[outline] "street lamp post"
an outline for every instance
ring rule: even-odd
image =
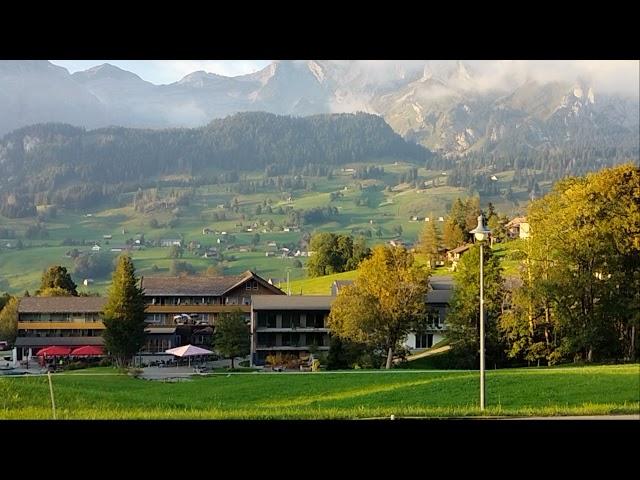
[[[480,410],[484,412],[485,406],[485,344],[484,321],[483,276],[483,243],[491,232],[484,224],[484,218],[482,214],[478,218],[478,226],[470,232],[474,234],[475,239],[479,242],[480,248]]]

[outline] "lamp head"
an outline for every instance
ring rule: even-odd
[[[470,231],[470,233],[473,233],[477,241],[481,242],[485,240],[491,232],[491,230],[484,226],[484,218],[482,214],[478,216],[478,225],[475,229]]]

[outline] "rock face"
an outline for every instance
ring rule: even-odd
[[[570,140],[594,138],[614,132],[618,135],[638,135],[638,100],[598,94],[587,82],[577,81],[573,84],[528,81],[509,88],[488,89],[464,62],[402,62],[391,68],[382,69],[380,61],[310,61],[277,61],[256,73],[234,77],[227,77],[200,71],[191,73],[179,81],[168,85],[154,85],[125,70],[106,64],[70,75],[67,70],[45,61],[0,61],[0,135],[29,124],[45,122],[62,122],[90,128],[112,125],[155,128],[203,126],[213,119],[244,111],[259,111],[300,116],[322,113],[363,112],[380,114],[399,134],[450,157],[470,152],[499,150],[515,143],[527,148],[556,147]]]

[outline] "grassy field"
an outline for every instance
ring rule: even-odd
[[[92,375],[82,375],[88,371],[54,375],[53,380],[58,418],[74,419],[347,419],[398,416],[424,416],[428,417],[481,415],[478,406],[479,373],[470,371],[366,371],[287,374],[248,373],[231,375],[223,374],[195,378],[191,381],[172,383],[136,379],[125,375],[110,374],[108,369],[95,369]],[[640,364],[631,365],[555,368],[509,369],[487,372],[487,415],[521,416],[526,415],[574,415],[640,413]],[[0,377],[0,419],[48,419],[52,416],[47,378],[43,377]]]
[[[331,284],[337,280],[353,280],[356,276],[357,271],[349,271],[340,273],[313,278],[297,280],[291,282],[291,290],[292,294],[317,295],[331,295]],[[283,286],[286,292],[286,283]]]
[[[312,278],[307,278],[291,281],[291,293],[294,295],[300,294],[307,295],[330,295],[331,286],[334,281],[339,280],[354,280],[357,274],[356,270]],[[446,268],[437,268],[431,272],[432,276],[452,275],[452,272]],[[416,258],[417,262],[422,262],[422,256],[417,253]],[[287,286],[285,282],[280,285],[286,291]]]
[[[45,220],[42,224],[46,229],[48,238],[25,239],[25,230],[36,223],[35,219],[9,219],[0,216],[0,226],[14,231],[17,238],[0,238],[0,290],[16,294],[37,289],[42,271],[50,265],[62,264],[73,271],[73,261],[64,254],[73,248],[88,251],[95,242],[100,242],[104,252],[142,233],[147,241],[180,237],[184,243],[194,241],[205,246],[225,246],[216,244],[218,235],[203,235],[203,228],[227,232],[235,237],[236,250],[223,252],[228,257],[223,264],[227,273],[233,274],[252,269],[262,276],[283,281],[289,268],[291,281],[306,278],[305,257],[299,257],[303,267],[294,267],[294,258],[266,257],[267,242],[276,242],[278,247],[298,244],[303,235],[321,231],[348,233],[371,232],[370,244],[386,242],[395,236],[393,230],[398,225],[402,226],[404,240],[414,243],[426,222],[410,221],[411,216],[437,218],[445,215],[456,198],[464,198],[470,194],[467,190],[443,185],[420,190],[400,185],[389,191],[384,185],[394,184],[394,176],[409,171],[414,165],[401,162],[391,162],[384,165],[385,177],[377,180],[355,180],[348,174],[336,171],[331,179],[320,177],[305,177],[309,188],[294,191],[292,202],[288,201],[287,193],[275,191],[247,194],[237,194],[230,191],[230,184],[197,187],[189,205],[182,206],[178,215],[169,209],[157,209],[147,213],[138,212],[133,207],[133,194],[125,194],[99,209],[75,210],[59,209],[56,217]],[[302,225],[302,232],[285,232],[283,227],[287,220],[286,208],[309,209],[330,206],[338,208],[339,215],[321,223]],[[167,275],[172,261],[168,256],[169,248],[152,247],[142,251],[133,252],[133,260],[140,275]],[[495,204],[499,212],[514,215],[522,212],[526,202],[526,192],[517,191],[518,202],[507,201],[501,197],[482,197],[483,207],[490,201]],[[189,262],[200,273],[215,261],[186,253],[182,260]],[[95,282],[86,291],[105,293],[109,278],[94,278]],[[444,178],[440,173],[419,168],[419,173],[424,179]],[[257,229],[260,238],[253,251],[240,252],[238,248],[249,248]],[[256,214],[256,207],[269,202],[274,212]],[[238,199],[238,213],[229,208],[219,208],[226,203],[232,203]],[[65,239],[86,243],[79,246],[61,246]],[[160,195],[168,195],[170,191],[182,188],[160,188]],[[343,196],[330,201],[330,192],[340,192]],[[264,224],[271,219],[276,227],[269,231]],[[260,226],[250,233],[244,230],[255,223]],[[159,223],[159,228],[150,228],[153,218]],[[177,223],[171,228],[167,225],[172,216]],[[375,234],[377,227],[383,230],[379,239]],[[19,238],[24,248],[15,248]],[[261,174],[255,173],[254,178],[261,179]],[[226,220],[219,220],[221,214],[225,214]],[[84,278],[73,278],[80,284]],[[277,214],[281,206],[286,211]]]

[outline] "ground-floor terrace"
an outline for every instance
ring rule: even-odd
[[[312,351],[321,352],[325,352],[329,350],[329,335],[328,330],[317,331],[317,329],[310,329],[307,331],[281,331],[277,332],[269,331],[259,331],[255,333],[254,350],[252,357],[253,365],[260,366],[270,363],[272,359],[278,363],[282,361],[297,359],[303,360],[307,360]]]
[[[12,354],[12,358],[14,365],[21,362],[35,361],[37,354],[41,349],[53,346],[75,348],[85,346],[103,346],[104,342],[103,338],[99,336],[23,336],[17,338],[14,347]]]

